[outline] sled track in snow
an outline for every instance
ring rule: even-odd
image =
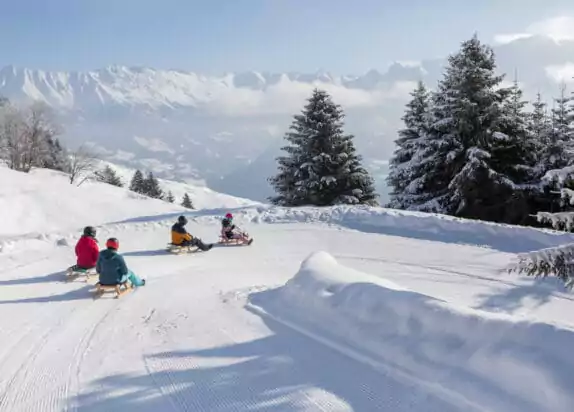
[[[99,309],[95,302],[86,306],[68,311],[66,309],[54,312],[48,312],[40,322],[48,318],[60,317],[59,321],[45,330],[41,337],[34,342],[25,353],[19,356],[23,361],[6,386],[3,396],[0,401],[0,410],[20,410],[25,405],[25,411],[47,411],[68,410],[66,404],[78,394],[79,390],[78,378],[83,358],[90,347],[91,341],[97,330],[120,302],[114,301],[107,307],[100,305]],[[19,343],[37,330],[31,330],[19,339]],[[49,397],[43,397],[36,394],[49,393]],[[73,405],[71,410],[78,410]]]

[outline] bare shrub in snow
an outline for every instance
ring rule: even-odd
[[[0,104],[0,152],[3,159],[11,169],[28,173],[33,167],[48,167],[63,170],[65,166],[64,158],[64,151],[56,137],[61,131],[60,127],[55,121],[52,112],[46,105],[37,102],[25,107],[17,107],[4,100]]]
[[[70,184],[77,184],[79,186],[91,177],[97,164],[98,158],[95,152],[91,150],[84,145],[82,145],[77,149],[70,152],[68,169],[67,169]]]

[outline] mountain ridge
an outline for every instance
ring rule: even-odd
[[[91,142],[104,154],[104,158],[130,167],[154,171],[160,177],[179,180],[203,180],[215,190],[240,196],[245,192],[256,200],[263,200],[269,193],[267,178],[275,172],[272,158],[280,144],[280,136],[288,129],[292,116],[300,111],[314,86],[326,89],[346,112],[346,130],[356,136],[357,148],[364,155],[366,164],[377,165],[391,155],[404,108],[416,81],[423,80],[431,89],[442,76],[445,58],[408,62],[394,62],[383,70],[371,69],[362,74],[336,74],[323,69],[308,73],[297,72],[241,71],[216,74],[206,74],[182,69],[158,69],[142,66],[111,65],[98,69],[82,71],[55,71],[7,66],[0,69],[0,94],[16,102],[39,100],[52,107],[65,132],[62,140],[72,148],[80,142]],[[542,36],[532,36],[494,47],[500,72],[507,73],[507,83],[515,72],[528,100],[540,91],[547,102],[559,94],[559,80],[570,81],[568,75],[574,64],[574,41],[555,42]],[[376,173],[379,192],[385,192],[384,169],[373,166],[371,172]],[[245,182],[240,176],[258,177],[258,181]]]
[[[278,73],[259,71],[231,72],[220,75],[207,75],[191,71],[160,69],[145,67],[113,66],[87,71],[47,71],[10,65],[0,69],[0,94],[16,100],[38,100],[57,108],[71,109],[80,107],[85,108],[107,104],[140,105],[147,105],[151,107],[197,107],[231,88],[265,91],[272,87],[291,82],[309,84],[338,86],[353,89],[371,90],[383,88],[396,80],[395,73],[406,79],[418,75],[422,78],[424,71],[420,68],[394,63],[386,73],[373,69],[362,75],[335,75],[326,71],[311,73],[290,72]],[[407,77],[401,70],[408,71]]]

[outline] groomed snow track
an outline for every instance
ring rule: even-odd
[[[63,272],[72,260],[73,234],[49,234],[33,241],[15,240],[0,256],[0,411],[17,411],[311,411],[482,411],[488,409],[397,371],[378,369],[342,353],[334,345],[300,333],[297,328],[245,309],[249,293],[281,286],[296,273],[302,260],[315,250],[327,250],[347,265],[396,280],[442,298],[477,305],[488,300],[483,293],[520,288],[523,281],[514,277],[500,281],[497,269],[507,264],[511,255],[487,248],[363,232],[320,220],[305,223],[255,224],[273,220],[269,211],[245,209],[245,225],[257,240],[252,247],[217,247],[207,253],[176,256],[164,252],[171,216],[102,226],[98,236],[118,236],[127,263],[148,282],[146,286],[117,299],[92,299],[92,284],[63,282]],[[216,240],[218,231],[215,219],[221,213],[203,211],[190,224],[189,231],[206,240]],[[556,311],[570,310],[572,301],[555,289],[548,293],[552,306],[548,311],[535,312],[540,319],[552,318]],[[525,305],[524,314],[535,310]],[[528,405],[516,405],[529,412]]]

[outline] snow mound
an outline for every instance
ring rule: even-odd
[[[253,220],[269,223],[318,222],[335,224],[364,232],[376,233],[443,242],[487,246],[500,251],[512,253],[526,252],[574,242],[574,234],[549,230],[472,220],[437,214],[360,206],[336,206],[325,208],[308,207],[298,208],[289,208],[271,207],[259,216],[253,218]]]
[[[303,262],[298,273],[281,288],[251,294],[248,307],[297,329],[359,360],[367,362],[386,373],[399,374],[405,379],[427,387],[458,405],[464,404],[464,410],[544,411],[571,411],[574,398],[571,383],[574,366],[571,350],[574,344],[574,331],[548,324],[531,322],[507,315],[494,314],[452,305],[440,300],[405,289],[394,283],[339,265],[332,256],[324,252],[313,254]]]

